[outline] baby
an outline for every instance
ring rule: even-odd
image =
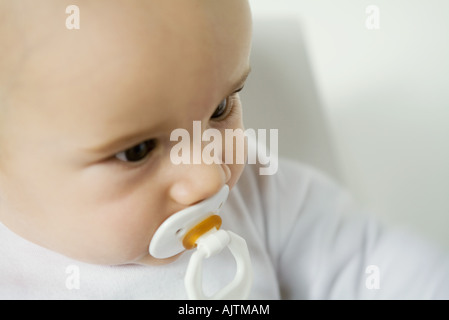
[[[176,142],[169,137],[178,127],[191,131],[193,121],[201,121],[202,130],[213,128],[219,130],[243,128],[239,96],[250,70],[251,14],[247,0],[185,0],[75,1],[80,10],[80,29],[68,29],[66,8],[74,1],[52,0],[0,0],[0,298],[136,299],[185,298],[182,279],[188,255],[184,254],[165,259],[156,259],[149,254],[148,248],[153,235],[162,222],[175,213],[214,195],[227,183],[232,192],[222,211],[224,225],[247,239],[254,270],[254,282],[250,297],[254,299],[305,298],[449,298],[447,260],[421,242],[402,234],[390,234],[360,214],[354,217],[346,214],[354,210],[349,197],[336,185],[315,171],[288,161],[281,161],[278,172],[271,176],[260,176],[256,167],[238,163],[174,164],[169,154]],[[233,272],[233,261],[225,254],[211,261],[205,276],[205,290],[214,291],[228,281]],[[368,267],[374,265],[380,272],[373,288],[369,284]]]

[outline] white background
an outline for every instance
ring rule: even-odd
[[[255,19],[271,17],[278,19],[297,19],[306,49],[313,81],[326,123],[335,157],[336,169],[330,169],[317,161],[317,166],[322,167],[352,191],[358,201],[389,223],[409,226],[449,248],[449,13],[449,0],[385,0],[381,1],[345,0],[251,0],[251,5]],[[380,11],[380,30],[368,30],[365,25],[368,15],[365,11],[369,5],[376,5]],[[265,113],[260,115],[261,119],[250,119],[250,123],[261,123],[268,129],[270,121]],[[248,95],[264,93],[267,89],[250,89]],[[280,133],[290,125],[277,123]],[[280,154],[284,151],[295,146],[284,147],[281,142]],[[282,85],[282,80],[271,84]],[[278,99],[278,104],[282,105],[282,97]],[[257,69],[252,76],[257,76]]]

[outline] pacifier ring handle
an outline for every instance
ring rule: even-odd
[[[205,235],[198,240],[198,245],[197,249],[191,256],[185,277],[185,286],[189,299],[212,300],[231,299],[238,300],[247,298],[251,288],[253,275],[249,253],[246,242],[244,239],[230,231],[219,230]],[[202,284],[202,264],[203,260],[212,256],[222,251],[226,247],[228,247],[236,262],[236,275],[232,281],[209,298],[204,294]]]

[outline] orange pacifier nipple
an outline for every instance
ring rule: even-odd
[[[196,243],[198,239],[206,233],[215,228],[217,231],[221,227],[222,219],[217,215],[212,215],[199,223],[186,233],[183,239],[182,243],[185,249],[189,250],[194,248],[198,245]]]
[[[222,219],[218,214],[221,207],[228,197],[229,188],[226,184],[217,194],[199,203],[178,212],[174,214],[164,221],[155,233],[149,247],[149,252],[154,258],[164,259],[175,255],[185,250],[195,249],[190,259],[185,276],[185,286],[189,299],[244,299],[248,296],[252,282],[252,268],[246,241],[239,236],[229,231],[219,230],[222,224]],[[204,296],[202,285],[202,264],[203,260],[221,252],[227,246],[234,257],[237,267],[237,271],[233,280],[211,297]]]

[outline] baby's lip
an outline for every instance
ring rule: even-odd
[[[159,227],[154,234],[149,247],[149,252],[153,257],[161,259],[173,256],[185,250],[182,244],[182,239],[187,232],[199,223],[212,215],[218,215],[223,204],[227,199],[229,192],[229,188],[226,184],[220,191],[211,197],[192,206],[186,208],[175,213],[166,219]]]

